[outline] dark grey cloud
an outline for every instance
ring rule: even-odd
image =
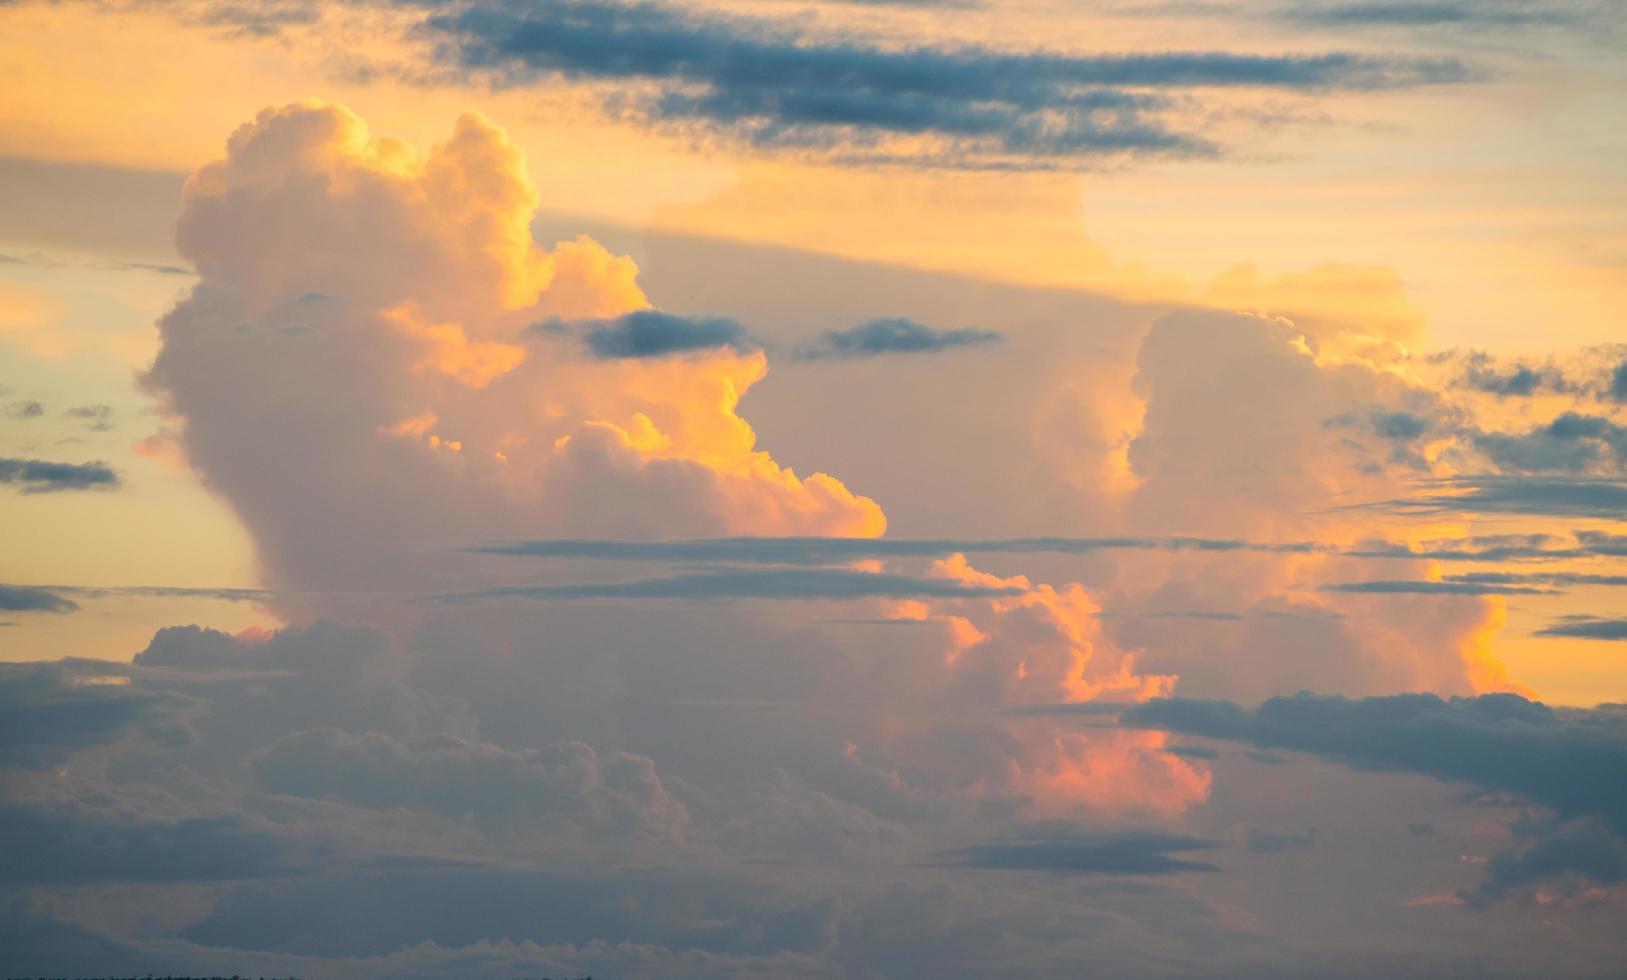
[[[285,28],[292,26],[307,26],[321,21],[322,11],[317,4],[293,0],[289,2],[270,2],[259,0],[259,2],[219,3],[209,6],[200,17],[201,22],[207,26],[226,29],[230,34],[252,37],[279,37]]]
[[[165,821],[149,819],[115,808],[97,808],[70,801],[54,805],[31,803],[0,804],[0,880],[12,883],[61,883],[141,881],[229,880],[267,876],[289,868],[284,849],[275,834],[237,813]]]
[[[864,358],[888,354],[905,354],[935,353],[955,348],[986,346],[1003,343],[1003,336],[997,332],[974,328],[938,329],[904,318],[884,318],[873,320],[846,330],[824,332],[814,343],[796,348],[794,355],[798,360]]]
[[[1089,554],[1109,550],[1160,550],[1228,552],[1255,551],[1301,553],[1325,550],[1312,542],[1279,544],[1192,537],[1111,537],[1089,538],[1044,537],[997,539],[932,539],[744,536],[719,538],[652,540],[597,539],[554,539],[489,543],[473,550],[487,554],[544,558],[622,561],[724,561],[773,564],[832,564],[867,559],[946,556],[950,554]]]
[[[723,568],[611,583],[576,583],[488,588],[476,591],[431,596],[430,602],[461,602],[490,598],[527,598],[545,600],[598,599],[652,599],[707,600],[738,599],[843,600],[870,598],[973,598],[1019,595],[1023,589],[973,585],[951,579],[928,578],[834,568]]]
[[[1158,610],[1154,611],[1128,612],[1102,612],[1097,615],[1101,618],[1197,620],[1215,622],[1240,622],[1246,620],[1244,615],[1230,612],[1207,610]]]
[[[1552,594],[1554,590],[1535,586],[1472,581],[1394,580],[1373,580],[1336,583],[1323,586],[1325,591],[1361,594],[1402,594],[1478,596],[1512,594]]]
[[[1258,950],[1260,937],[1216,933],[1208,906],[1164,889],[1171,876],[1216,870],[1223,842],[1182,834],[1045,826],[983,841],[1007,804],[979,804],[975,824],[942,809],[916,770],[860,766],[843,755],[844,740],[869,741],[844,708],[829,728],[811,729],[799,695],[814,683],[851,693],[800,640],[778,646],[722,625],[696,634],[697,642],[734,649],[727,672],[711,673],[688,654],[681,617],[661,616],[654,650],[609,627],[644,610],[515,609],[547,627],[534,646],[482,650],[487,610],[464,610],[470,630],[428,627],[403,652],[376,631],[323,624],[251,640],[191,627],[163,631],[133,667],[102,665],[131,679],[113,692],[180,686],[199,699],[192,742],[161,753],[134,741],[107,759],[74,760],[67,777],[31,772],[25,778],[77,796],[77,802],[0,799],[0,847],[12,851],[0,859],[0,878],[32,886],[52,913],[98,929],[184,895],[189,905],[139,933],[163,958],[116,960],[181,974],[373,976],[581,976],[590,971],[486,959],[494,950],[519,956],[526,941],[623,953],[656,949],[661,961],[595,960],[593,976],[793,976],[870,971],[878,975],[1031,975],[1039,957],[1059,976],[1118,975],[1147,961],[1144,934],[1183,936],[1158,963],[1195,974],[1207,957],[1230,967],[1236,941]],[[468,699],[481,729],[451,737],[410,717],[430,702]],[[763,800],[736,787],[782,766],[807,792]],[[7,913],[0,909],[0,964],[60,964],[62,952],[6,945]],[[929,732],[949,758],[989,749],[961,722]],[[436,679],[442,674],[501,688],[517,709],[512,721],[492,694]],[[48,901],[66,887],[101,883],[94,903]],[[769,688],[752,671],[806,666]],[[59,935],[37,917],[20,924],[31,940]],[[693,693],[718,698],[703,709],[663,702]],[[662,786],[689,811],[679,824],[655,789]],[[1247,861],[1252,872],[1293,862],[1290,854]],[[656,697],[619,697],[623,675]],[[589,670],[597,696],[583,696],[576,670]],[[593,629],[572,628],[571,617],[594,612]],[[785,957],[785,963],[739,965],[750,956]],[[562,708],[580,698],[581,714],[561,722]],[[884,645],[858,676],[874,678]],[[896,803],[889,775],[911,785]],[[683,844],[656,838],[682,825]],[[827,861],[818,840],[841,838]],[[1125,927],[1136,933],[1097,952]],[[596,749],[558,739],[588,737]]]
[[[1004,713],[1017,717],[1065,716],[1069,715],[1088,716],[1119,715],[1137,702],[1119,701],[1082,701],[1042,704],[1020,705],[1005,709]]]
[[[215,710],[197,722],[199,737],[194,754],[210,758],[191,760],[194,766],[216,763],[237,765],[241,758],[291,732],[323,728],[378,732],[405,739],[426,738],[442,732],[472,733],[463,705],[429,696],[406,683],[409,665],[386,635],[367,627],[319,621],[307,627],[283,629],[261,642],[195,626],[162,628],[133,660],[140,683],[148,688],[199,691],[199,682],[208,682],[206,693]]]
[[[585,831],[622,837],[667,839],[681,835],[686,818],[684,808],[668,796],[649,759],[619,752],[602,757],[580,741],[518,751],[444,734],[423,741],[406,742],[378,733],[355,734],[332,728],[291,733],[254,757],[252,764],[258,782],[271,792],[344,801],[364,807],[427,810],[495,829],[519,827],[533,833],[566,825]]]
[[[1428,420],[1416,414],[1403,411],[1375,412],[1372,418],[1372,425],[1376,434],[1387,439],[1405,441],[1415,440],[1424,434],[1429,428]]]
[[[1224,701],[1169,699],[1149,702],[1125,710],[1120,724],[1244,742],[1266,748],[1307,752],[1368,769],[1414,772],[1518,794],[1568,817],[1596,814],[1620,831],[1627,830],[1627,743],[1627,717],[1606,711],[1558,711],[1509,693],[1445,700],[1425,693],[1354,699],[1303,693],[1267,700],[1254,710]]]
[[[1549,423],[1522,434],[1496,433],[1479,433],[1473,438],[1474,448],[1485,454],[1502,472],[1523,473],[1545,473],[1556,472],[1579,473],[1627,470],[1627,428],[1602,416],[1565,412]]]
[[[189,276],[196,275],[195,270],[177,265],[169,264],[138,262],[124,262],[114,267],[121,270],[150,272],[168,276]]]
[[[1544,386],[1545,379],[1543,374],[1525,365],[1517,365],[1506,373],[1485,372],[1471,375],[1468,381],[1470,386],[1482,391],[1506,397],[1528,397]],[[1554,387],[1550,383],[1546,387]]]
[[[136,689],[126,684],[106,683],[108,665],[82,661],[63,661],[46,663],[0,664],[0,766],[42,767],[54,765],[73,751],[135,734],[166,744],[176,744],[188,737],[182,717],[189,703],[179,696]]]
[[[1423,559],[1448,562],[1558,561],[1578,558],[1627,556],[1627,536],[1595,531],[1578,531],[1568,536],[1545,534],[1471,536],[1444,542],[1431,542],[1422,547],[1407,543],[1376,541],[1363,543],[1342,553],[1347,557],[1366,558]]]
[[[1322,425],[1328,429],[1358,428],[1385,442],[1389,447],[1388,458],[1393,463],[1421,471],[1428,470],[1428,462],[1419,450],[1418,444],[1424,437],[1455,432],[1460,423],[1452,414],[1442,411],[1439,406],[1432,406],[1434,411],[1415,411],[1377,407],[1361,412],[1343,412],[1324,419]],[[1345,439],[1346,447],[1365,451],[1365,446],[1353,439]]]
[[[889,6],[912,7],[956,8],[972,9],[985,6],[985,0],[833,0],[833,2],[850,4],[860,6]]]
[[[1627,586],[1627,575],[1565,572],[1534,573],[1480,572],[1444,576],[1448,581],[1487,585],[1532,583],[1556,586],[1603,586],[1608,587]]]
[[[1564,479],[1532,476],[1481,476],[1435,482],[1440,490],[1368,505],[1379,509],[1417,515],[1476,512],[1564,517],[1589,517],[1614,520],[1627,512],[1627,482],[1606,478],[1572,477]]]
[[[86,929],[60,921],[36,908],[26,897],[16,897],[0,902],[0,950],[4,950],[4,966],[8,974],[19,976],[81,976],[86,977],[116,975],[140,976],[152,967],[152,957],[132,954],[123,944]]]
[[[744,352],[757,349],[739,322],[726,318],[692,318],[651,309],[632,312],[609,320],[593,321],[580,326],[583,341],[594,356],[602,359],[652,358],[722,348]],[[572,326],[550,321],[539,328],[551,332],[568,332]]]
[[[375,873],[300,878],[249,884],[228,894],[206,917],[184,929],[183,938],[201,945],[243,950],[274,950],[309,955],[381,955],[422,942],[458,948],[499,936],[510,942],[585,944],[595,941],[738,953],[816,952],[835,930],[836,903],[810,896],[795,896],[739,876],[661,869],[627,869],[603,866],[580,870],[569,867],[537,871],[468,867],[382,869]],[[704,968],[675,971],[681,975],[731,976],[733,970]],[[487,968],[473,975],[490,977],[521,975]],[[465,969],[450,963],[442,975],[470,975]],[[630,976],[668,976],[657,968]],[[764,976],[787,975],[771,969]]]
[[[44,414],[44,407],[40,402],[32,400],[15,402],[6,407],[6,416],[16,419],[25,419],[38,418]]]
[[[489,74],[506,85],[553,77],[652,84],[657,92],[645,97],[632,87],[610,99],[610,108],[660,122],[704,125],[755,145],[821,151],[857,159],[924,159],[955,166],[1023,165],[1104,155],[1196,155],[1216,152],[1209,140],[1169,128],[1163,118],[1172,91],[1223,85],[1307,91],[1396,88],[1465,81],[1473,75],[1459,60],[1376,56],[1342,52],[1270,55],[1199,52],[1082,55],[964,48],[886,48],[851,39],[813,37],[785,21],[709,16],[662,4],[597,0],[482,0],[436,9],[419,28],[447,68]],[[948,143],[948,152],[889,146],[897,137]]]
[[[1597,901],[1592,892],[1599,886],[1615,886],[1627,881],[1627,839],[1595,820],[1577,820],[1555,827],[1515,828],[1524,839],[1491,859],[1486,880],[1477,889],[1458,893],[1467,904],[1479,907],[1532,898],[1539,887],[1549,904],[1557,897],[1584,902]]]
[[[1618,402],[1627,402],[1627,359],[1623,359],[1610,373],[1607,384],[1606,393],[1609,398]]]
[[[228,602],[251,602],[264,603],[274,600],[277,594],[269,590],[224,587],[114,586],[83,586],[69,585],[19,586],[0,583],[0,611],[40,611],[64,613],[80,608],[75,599],[97,599],[123,597],[169,599],[175,598],[210,599]]]
[[[47,588],[0,584],[0,610],[11,612],[38,611],[60,613],[73,611],[78,608],[76,603],[55,591]]]
[[[52,269],[86,269],[98,271],[128,271],[149,272],[164,275],[195,275],[195,270],[169,264],[134,261],[92,262],[67,260],[36,252],[23,255],[12,255],[0,254],[0,262]],[[10,160],[0,164],[0,168],[10,169],[10,166],[37,164],[36,161]]]
[[[87,599],[96,599],[112,597],[167,598],[198,598],[232,602],[269,602],[277,597],[277,593],[270,590],[224,587],[117,586],[72,586],[56,585],[49,587],[59,593]]]
[[[1557,8],[1552,3],[1504,2],[1497,0],[1349,0],[1345,2],[1320,2],[1314,0],[1292,4],[1282,9],[1282,16],[1293,21],[1333,27],[1369,26],[1417,27],[1450,26],[1477,27],[1500,27],[1573,23],[1577,18],[1576,12]]]
[[[1039,871],[1084,875],[1162,875],[1192,872],[1218,872],[1216,865],[1176,856],[1192,852],[1213,850],[1223,846],[1220,841],[1147,831],[1071,832],[1040,827],[1016,839],[985,842],[956,849],[946,855],[947,864],[977,869]]]
[[[90,431],[110,431],[113,427],[112,417],[113,413],[112,407],[104,404],[94,404],[72,407],[64,412],[65,416],[82,421]]]
[[[1313,827],[1299,830],[1279,831],[1256,827],[1248,827],[1245,837],[1245,845],[1250,852],[1264,854],[1273,854],[1293,850],[1303,850],[1315,847],[1320,837],[1318,829]]]
[[[83,464],[74,464],[40,460],[13,458],[0,458],[0,483],[20,487],[24,493],[42,493],[89,489],[110,489],[119,486],[118,478],[113,470],[100,461]]]
[[[1580,390],[1552,360],[1534,364],[1523,360],[1500,362],[1484,351],[1454,351],[1431,356],[1431,361],[1456,361],[1462,366],[1455,381],[1456,385],[1505,398],[1526,398],[1541,392],[1572,393]]]
[[[1536,631],[1534,635],[1549,637],[1560,637],[1618,641],[1627,641],[1627,619],[1619,618],[1604,618],[1578,615],[1564,617]]]

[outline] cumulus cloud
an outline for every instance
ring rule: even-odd
[[[225,158],[201,168],[187,184],[177,244],[199,273],[198,285],[161,322],[162,348],[145,382],[180,422],[180,439],[194,465],[230,498],[255,537],[271,583],[282,587],[348,589],[421,584],[435,574],[407,555],[413,540],[510,535],[520,528],[639,537],[657,533],[878,533],[885,521],[879,506],[825,475],[798,476],[755,447],[755,434],[735,410],[741,395],[767,372],[763,353],[715,347],[684,358],[623,357],[585,361],[571,355],[571,338],[526,327],[551,320],[671,324],[649,310],[631,262],[582,237],[543,251],[531,239],[530,222],[539,200],[519,152],[499,129],[475,115],[462,117],[451,138],[424,155],[398,141],[372,136],[360,119],[341,107],[311,102],[266,111],[232,135]],[[651,352],[641,333],[627,352]]]
[[[1371,517],[1340,506],[1349,501],[1393,499],[1437,465],[1438,439],[1451,444],[1461,426],[1460,408],[1407,371],[1384,367],[1405,353],[1352,326],[1325,318],[1314,336],[1282,317],[1185,310],[1156,317],[1139,345],[1132,387],[1145,409],[1127,441],[1125,461],[1135,481],[1120,505],[1131,528],[1283,544],[1280,552],[1241,552],[1234,558],[1194,550],[1164,553],[1126,552],[1114,612],[1187,609],[1233,612],[1245,620],[1224,632],[1175,619],[1125,618],[1111,628],[1119,647],[1144,649],[1145,669],[1180,676],[1183,689],[1246,700],[1313,688],[1366,693],[1422,689],[1453,693],[1508,689],[1507,675],[1488,650],[1502,618],[1501,602],[1483,586],[1423,587],[1376,602],[1352,592],[1321,588],[1353,577],[1335,561],[1371,534]],[[1385,579],[1423,578],[1427,569],[1385,570]],[[1159,583],[1153,589],[1130,578],[1137,573]]]
[[[1421,340],[1426,319],[1423,311],[1409,298],[1404,284],[1395,269],[1324,262],[1309,269],[1264,277],[1254,265],[1242,264],[1216,275],[1204,295],[1209,304],[1219,309],[1245,311],[1264,317],[1286,319],[1304,336],[1306,345],[1316,353],[1354,356],[1380,365],[1404,361],[1408,347]]]
[[[1419,424],[1413,419],[1443,412],[1437,394],[1368,364],[1322,360],[1306,343],[1305,334],[1289,322],[1261,317],[1192,311],[1168,314],[1154,322],[1138,351],[1135,387],[1146,403],[1145,417],[1128,450],[1128,463],[1141,480],[1132,500],[1146,524],[1200,532],[1226,530],[1270,541],[1309,525],[1308,512],[1326,508],[1329,486],[1346,493],[1374,493],[1394,483],[1383,465],[1391,460],[1388,450],[1351,444],[1333,421],[1345,417],[1366,419],[1378,408],[1382,438],[1385,419],[1406,419],[1409,430]],[[1218,403],[1229,406],[1224,414],[1213,411]]]
[[[829,331],[821,335],[817,341],[797,348],[794,356],[799,359],[810,360],[829,358],[861,358],[892,354],[914,354],[935,353],[956,348],[986,346],[1002,343],[1005,337],[997,332],[975,328],[939,329],[904,318],[886,318],[873,320],[847,330]]]
[[[162,628],[134,659],[135,668],[158,668],[142,680],[145,688],[196,693],[193,681],[217,675],[221,681],[208,689],[213,709],[195,722],[201,736],[192,765],[200,767],[235,764],[235,760],[289,732],[326,727],[382,733],[403,738],[425,738],[444,733],[469,735],[473,727],[462,704],[425,693],[409,683],[410,665],[385,633],[371,627],[319,621],[308,627],[246,633],[238,636],[195,626]]]
[[[342,800],[366,807],[425,809],[455,818],[469,818],[482,825],[532,833],[548,831],[550,822],[617,837],[681,838],[687,818],[684,806],[666,792],[649,759],[620,752],[603,759],[584,743],[571,742],[545,748],[515,751],[446,734],[422,742],[403,742],[378,733],[351,734],[337,729],[318,729],[285,736],[255,757],[253,764],[258,781],[272,792]]]
[[[50,910],[86,923],[200,874],[201,857],[165,878],[150,861],[194,841],[200,854],[242,853],[152,934],[184,964],[232,961],[310,975],[517,975],[585,963],[623,975],[1012,973],[1042,961],[1058,976],[1123,972],[1122,949],[1155,950],[1172,972],[1212,970],[1222,919],[1261,908],[1210,903],[1201,880],[1154,881],[1222,864],[1219,837],[1259,854],[1331,846],[1250,866],[1311,865],[1347,839],[1319,815],[1251,812],[1214,782],[1235,759],[1139,725],[1175,690],[1244,698],[1327,684],[1350,692],[1477,689],[1470,657],[1501,624],[1492,594],[1570,580],[1444,577],[1455,594],[1360,595],[1328,584],[1423,581],[1431,556],[1601,557],[1620,545],[1610,534],[1371,543],[1373,511],[1331,509],[1352,501],[1399,498],[1465,429],[1445,395],[1372,351],[1405,332],[1405,315],[1362,341],[1329,318],[1310,332],[1271,317],[1152,310],[1107,353],[1119,374],[1059,363],[1044,382],[1090,387],[1106,376],[1135,387],[1099,442],[1070,441],[1079,419],[1034,400],[999,404],[1012,459],[1095,453],[1123,464],[1060,469],[1004,467],[987,486],[1023,498],[1003,510],[977,495],[967,524],[911,518],[910,531],[966,536],[880,538],[881,510],[830,476],[799,477],[760,451],[737,406],[767,368],[765,352],[655,318],[629,264],[582,239],[538,250],[525,226],[537,201],[509,144],[478,118],[426,155],[371,135],[343,110],[305,104],[264,114],[191,181],[180,235],[200,281],[164,324],[164,348],[150,377],[199,471],[245,516],[273,588],[228,594],[276,604],[295,623],[346,608],[383,629],[318,622],[279,631],[166,629],[127,667],[107,667],[104,734],[81,742],[40,735],[12,815],[19,840],[45,835],[50,814],[148,856],[136,862],[90,849],[124,890]],[[1485,699],[1434,703],[1445,736],[1421,721],[1313,719],[1279,737],[1244,708],[1241,740],[1516,791],[1579,819],[1619,820],[1619,801],[1568,797],[1540,774],[1575,762],[1577,784],[1621,767],[1611,719]],[[925,498],[986,461],[980,456],[899,485]],[[944,373],[958,358],[894,358],[887,370]],[[645,599],[839,599],[841,619],[809,604]],[[602,327],[612,356],[582,357],[581,340]],[[620,577],[594,561],[674,563]],[[155,751],[176,716],[195,737]],[[483,602],[399,604],[401,595],[478,598]],[[52,733],[86,709],[65,694]],[[1257,935],[1247,947],[1275,957],[1287,943]],[[1059,513],[1069,534],[1027,538]],[[1285,778],[1314,763],[1299,759],[1259,777]],[[806,376],[879,369],[833,363]],[[59,884],[96,882],[88,863]],[[1315,973],[1286,952],[1284,975]],[[1020,376],[988,357],[1001,386]]]
[[[112,469],[100,461],[80,464],[6,457],[0,459],[0,484],[15,486],[30,494],[95,489],[111,489],[119,486],[119,479]]]
[[[1083,585],[987,575],[939,545],[911,556],[944,559],[923,572],[883,567],[857,550],[884,526],[880,508],[827,475],[797,476],[760,451],[735,406],[767,366],[764,352],[708,343],[679,356],[581,357],[575,332],[656,322],[659,348],[673,348],[672,322],[628,316],[650,309],[628,263],[581,239],[546,253],[530,243],[528,224],[536,200],[514,150],[491,125],[471,117],[426,157],[369,133],[339,108],[307,104],[265,112],[189,182],[179,241],[200,282],[162,324],[163,348],[147,380],[177,418],[188,456],[246,518],[279,605],[304,614],[357,607],[394,634],[326,624],[240,638],[200,629],[163,630],[136,660],[147,688],[208,693],[196,743],[174,758],[211,779],[232,779],[249,758],[268,806],[336,808],[344,825],[513,836],[531,821],[606,844],[631,839],[716,848],[720,823],[768,848],[762,814],[811,809],[882,837],[914,818],[987,820],[983,814],[1055,816],[1154,814],[1166,820],[1205,797],[1209,776],[1198,762],[1167,753],[1158,732],[1072,732],[1054,718],[1013,720],[994,709],[1022,702],[1167,693],[1174,678],[1145,671],[1101,633],[1098,605]],[[513,586],[512,569],[446,547],[465,540],[557,540],[562,533],[608,540],[726,536],[767,566],[785,548],[843,567],[689,569],[625,582],[552,579]],[[923,625],[903,642],[842,642],[806,613],[776,617],[721,604],[686,629],[688,611],[629,601],[656,597],[832,598],[856,603],[855,620],[914,618]],[[400,611],[399,595],[600,598],[604,603],[428,603]],[[736,796],[739,781],[761,786],[768,764],[789,769],[799,789]],[[1248,544],[1218,539],[1132,545],[1234,551]],[[866,853],[801,834],[789,837],[826,854]],[[626,330],[606,350],[655,353]],[[454,848],[473,861],[493,858],[489,839]],[[815,542],[827,534],[851,552],[832,556]]]

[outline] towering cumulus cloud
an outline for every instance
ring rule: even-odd
[[[1078,583],[1057,587],[981,573],[959,556],[926,569],[869,562],[809,572],[686,573],[648,581],[685,584],[677,592],[626,582],[591,588],[501,578],[511,570],[468,548],[486,538],[595,536],[614,539],[735,535],[875,536],[885,528],[881,508],[823,473],[801,478],[758,450],[736,404],[766,370],[766,356],[733,320],[683,318],[653,310],[630,263],[584,238],[539,250],[529,228],[538,200],[518,152],[493,125],[472,114],[424,157],[397,141],[370,137],[362,121],[340,106],[304,103],[266,111],[231,137],[226,158],[202,168],[187,185],[178,241],[201,281],[161,323],[163,345],[147,383],[166,400],[192,462],[244,516],[288,619],[361,618],[394,632],[393,648],[411,650],[413,682],[477,707],[481,729],[521,748],[587,738],[595,751],[642,747],[664,768],[711,767],[725,744],[768,745],[762,717],[743,714],[704,739],[689,739],[673,720],[612,722],[616,707],[680,665],[695,697],[788,698],[785,711],[822,718],[772,761],[793,771],[810,765],[953,807],[1000,806],[1035,815],[1178,813],[1208,792],[1207,773],[1164,750],[1162,732],[1070,733],[1053,718],[1009,719],[999,709],[1036,701],[1144,698],[1169,691],[1176,678],[1146,675],[1099,633],[1096,602]],[[429,767],[489,766],[540,786],[533,816],[553,814],[565,764],[471,741],[424,741],[437,727],[357,741],[342,718],[328,717],[260,756],[258,771],[281,791],[339,798],[311,772],[345,772],[389,758],[403,785],[422,785]],[[530,599],[682,599],[700,585],[742,581],[758,601],[841,600],[861,623],[915,623],[916,630],[816,629],[806,612],[719,609],[688,639],[671,607],[537,608]],[[466,603],[406,602],[453,594]],[[764,763],[747,754],[742,773]]]
[[[520,152],[499,129],[475,114],[462,116],[451,138],[422,155],[401,141],[371,136],[364,122],[343,107],[309,101],[263,112],[230,137],[226,157],[201,168],[187,183],[177,243],[201,277],[192,292],[161,321],[162,349],[146,380],[171,411],[193,464],[235,505],[255,536],[269,580],[294,591],[420,586],[426,570],[403,557],[418,545],[516,532],[615,535],[754,533],[879,534],[886,522],[879,507],[825,474],[800,477],[754,447],[754,432],[735,410],[740,396],[767,371],[764,354],[722,347],[640,359],[589,358],[565,335],[527,328],[544,321],[612,318],[649,307],[632,262],[583,237],[543,251],[532,241],[530,223],[539,201]]]

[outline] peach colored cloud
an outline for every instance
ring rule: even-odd
[[[163,345],[146,382],[183,424],[183,442],[193,464],[239,510],[256,539],[269,580],[287,589],[353,589],[424,583],[434,575],[406,557],[423,543],[517,534],[597,533],[628,537],[749,533],[880,534],[886,523],[880,507],[826,474],[797,475],[756,447],[752,427],[736,412],[741,397],[768,369],[763,355],[718,351],[639,362],[587,358],[569,334],[532,328],[539,323],[611,316],[649,307],[632,262],[583,237],[545,251],[532,240],[531,223],[542,196],[526,174],[524,158],[502,131],[475,113],[460,118],[451,137],[423,154],[401,141],[372,135],[360,118],[341,106],[309,101],[264,111],[230,136],[225,157],[200,168],[187,183],[176,240],[201,281],[160,323]]]

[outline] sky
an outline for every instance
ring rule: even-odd
[[[0,973],[10,976],[202,975],[702,978],[1618,976],[1627,955],[1627,83],[1627,9],[1612,0],[170,0],[0,1],[0,621]]]

